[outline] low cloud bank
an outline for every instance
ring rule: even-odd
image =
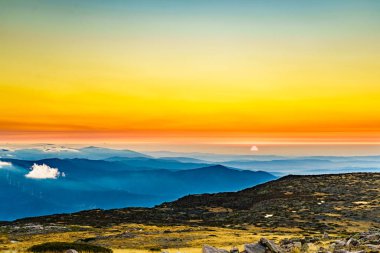
[[[9,162],[0,161],[0,168],[7,166],[11,166],[12,164]]]
[[[57,169],[59,168],[53,168],[45,164],[40,165],[36,164],[35,164],[31,167],[31,171],[24,176],[28,178],[39,179],[56,179],[59,177],[65,177],[65,175],[62,171],[62,173]]]

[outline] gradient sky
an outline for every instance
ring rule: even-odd
[[[7,141],[65,140],[76,141],[100,140],[117,141],[152,142],[169,141],[219,144],[276,143],[339,143],[380,144],[380,1],[358,0],[316,0],[208,1],[202,0],[102,1],[98,0],[34,1],[0,0],[0,139]]]

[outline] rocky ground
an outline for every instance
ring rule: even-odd
[[[299,238],[285,239],[281,240],[279,244],[265,238],[261,238],[257,243],[244,244],[244,250],[240,252],[241,253],[286,253],[305,252],[328,253],[355,253],[376,252],[380,252],[380,230],[373,230],[371,231],[362,233],[358,233],[349,237],[332,240],[326,232],[321,238]],[[239,249],[235,247],[230,250],[220,249],[207,245],[203,246],[203,253],[238,253]]]

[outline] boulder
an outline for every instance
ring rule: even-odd
[[[346,242],[342,240],[336,240],[335,242],[334,240],[335,248],[341,248],[345,246],[346,244]]]
[[[252,243],[250,244],[245,244],[244,246],[244,250],[248,253],[265,253],[266,251],[266,247],[258,243]]]
[[[284,251],[281,248],[272,241],[269,240],[265,238],[261,238],[259,243],[269,249],[270,252],[275,253],[281,253]]]
[[[237,247],[233,247],[230,251],[230,253],[239,253],[239,249]]]
[[[302,247],[302,243],[300,242],[293,242],[294,247],[297,248],[301,248]]]
[[[218,249],[218,248],[207,245],[204,245],[202,249],[202,253],[229,253],[229,251],[222,249]]]
[[[302,247],[302,243],[300,241],[289,239],[285,239],[281,241],[280,247],[286,252],[293,252],[297,251],[297,248],[300,251]]]
[[[354,247],[359,245],[359,244],[358,240],[354,239],[355,238],[350,238],[346,243],[346,247],[350,247],[354,246]]]
[[[74,249],[68,249],[70,250],[66,250],[65,253],[79,253]]]

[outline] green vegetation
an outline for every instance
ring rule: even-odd
[[[70,249],[74,249],[79,252],[84,252],[105,253],[112,253],[112,250],[104,247],[99,246],[80,243],[57,242],[56,242],[47,242],[49,243],[38,244],[40,245],[35,245],[29,248],[28,251],[35,253],[48,252],[63,252]]]

